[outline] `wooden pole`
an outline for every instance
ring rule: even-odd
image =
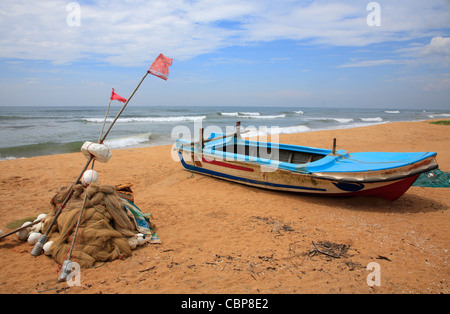
[[[233,136],[236,136],[236,133],[231,133],[226,135],[218,137],[207,139],[204,140],[203,143],[207,143],[208,142],[217,140]],[[193,146],[193,145],[198,143],[201,141],[195,141],[193,142],[182,144],[182,147],[189,146]],[[243,132],[240,132],[240,134],[244,134],[250,132],[250,130],[247,130]]]
[[[123,106],[119,113],[117,114],[115,118],[111,124],[103,137],[102,139],[101,137],[100,143],[104,143],[103,142],[109,133],[111,129],[126,107],[129,102],[132,98],[142,83],[148,74],[148,72],[146,72],[146,73],[140,82],[131,95]]]
[[[63,264],[60,275],[58,278],[59,283],[60,282],[67,281],[67,277],[70,273],[72,269],[72,264],[70,260],[73,250],[77,236],[83,213],[87,199],[87,192],[85,189],[85,195],[84,199],[79,215],[76,227],[71,245],[68,255],[67,259]]]
[[[47,241],[48,239],[48,235],[50,231],[68,202],[73,194],[74,190],[74,186],[78,184],[81,178],[81,177],[86,170],[93,159],[93,156],[91,155],[83,169],[71,187],[66,197],[63,202],[60,206],[49,226],[44,234],[40,236],[39,240],[38,241],[33,248],[31,252],[32,257],[33,256],[38,256],[42,254],[43,246]]]
[[[200,138],[201,149],[202,151],[205,145],[204,138],[204,128],[201,128],[200,131],[200,136],[199,134]]]
[[[91,155],[82,171],[71,188],[68,194],[63,202],[59,208],[55,216],[49,226],[46,232],[41,236],[31,252],[31,256],[38,256],[42,253],[43,249],[43,245],[47,242],[49,233],[51,229],[61,213],[63,209],[72,196],[74,186],[78,184],[81,178],[81,177],[88,167],[90,163],[94,160],[93,156]],[[100,143],[103,143],[113,126],[117,120],[123,112],[127,105],[138,89],[148,74],[147,71],[131,95],[121,109],[119,113],[118,113],[106,132],[103,136],[100,133]]]
[[[102,126],[100,133],[100,134],[98,142],[100,143],[102,136],[104,127],[106,123],[107,118],[109,111],[112,100],[113,99],[110,99],[107,110],[105,116]]]
[[[64,261],[58,281],[62,282],[67,280],[67,277],[70,273],[72,269],[72,262],[70,261],[73,250],[77,236],[82,217],[87,199],[87,192],[85,189],[85,195],[76,226],[73,238],[67,259]],[[110,101],[105,117],[104,122],[100,134],[99,139],[99,143],[103,143],[112,127],[115,123],[124,110],[130,100],[136,92],[148,74],[148,71],[141,80],[140,82],[123,106],[121,110],[116,116],[114,120],[105,134],[102,139],[103,127],[106,122],[107,117],[109,110]]]

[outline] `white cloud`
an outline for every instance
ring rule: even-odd
[[[400,49],[394,52],[398,55],[402,56],[405,61],[415,65],[431,65],[438,69],[450,67],[450,37],[434,36],[427,44],[423,44],[415,43],[410,45],[406,48]]]
[[[379,60],[372,60],[358,61],[349,63],[342,65],[339,66],[339,68],[363,67],[379,66],[384,65],[403,64],[407,61],[403,60],[383,59]]]
[[[438,36],[440,37],[436,37],[432,38],[431,42],[423,48],[421,54],[424,55],[436,55],[450,56],[450,37],[445,38]]]
[[[450,37],[443,38],[445,37],[434,37],[429,44],[419,49],[419,56],[425,58],[427,62],[436,64],[440,64],[442,66],[450,66]]]
[[[0,12],[0,58],[45,60],[57,63],[69,63],[81,60],[91,60],[117,65],[132,66],[146,64],[160,51],[176,59],[187,59],[233,45],[284,39],[309,42],[322,45],[359,47],[383,42],[408,40],[433,36],[434,30],[446,28],[450,19],[450,5],[446,0],[381,2],[381,27],[368,27],[366,19],[369,12],[366,8],[368,2],[326,0],[322,1],[264,0],[203,0],[195,1],[181,0],[123,1],[113,0],[79,1],[81,12],[81,26],[72,28],[67,23],[67,0],[43,0],[31,2],[27,0],[3,0]],[[438,41],[428,48],[436,53]]]

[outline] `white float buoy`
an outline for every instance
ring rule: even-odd
[[[137,237],[138,245],[142,245],[146,242],[145,237],[145,235],[141,233],[140,233],[136,235],[138,236]]]
[[[44,254],[49,255],[51,255],[51,247],[54,242],[55,241],[49,241],[45,243],[43,247],[44,253]]]
[[[94,170],[86,170],[83,174],[80,180],[83,186],[87,187],[88,186],[93,183],[96,183],[98,180],[98,175],[96,171]]]
[[[41,233],[35,232],[31,232],[29,236],[28,237],[28,243],[34,245],[39,239],[41,235]]]
[[[15,233],[20,241],[26,241],[29,233],[31,229],[31,227],[30,227],[23,229]],[[31,224],[31,222],[26,222],[20,227],[24,227]]]
[[[42,214],[41,214],[37,217],[35,221],[37,220],[41,220],[45,218],[45,217],[48,215],[44,213]]]
[[[34,232],[41,232],[42,227],[43,229],[43,224],[44,223],[40,222],[36,224],[31,227],[31,231]]]

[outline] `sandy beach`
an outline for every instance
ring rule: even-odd
[[[450,269],[448,263],[450,240],[450,201],[448,189],[412,187],[396,202],[370,197],[346,198],[324,197],[268,191],[187,172],[171,156],[171,145],[143,148],[114,150],[110,162],[94,164],[101,184],[132,183],[136,204],[145,213],[151,213],[161,244],[147,244],[140,246],[127,259],[115,260],[81,272],[81,287],[57,282],[60,266],[50,256],[31,257],[31,244],[19,241],[15,234],[0,241],[0,294],[122,294],[135,293],[158,294],[237,294],[373,293],[384,294],[448,294],[450,289]],[[11,221],[51,211],[50,200],[58,190],[74,181],[87,161],[81,153],[0,161],[0,229],[8,233],[6,226]],[[331,149],[333,138],[337,138],[337,146],[350,152],[365,151],[413,152],[418,151],[437,151],[437,160],[441,171],[450,171],[450,127],[422,122],[399,122],[359,128],[281,135],[280,142]],[[346,247],[346,255],[334,258],[321,254],[312,255],[314,244],[326,241]],[[368,286],[367,279],[371,272],[366,266],[374,262],[380,266],[380,286]]]

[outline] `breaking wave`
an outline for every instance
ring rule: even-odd
[[[119,123],[123,123],[144,122],[173,122],[192,121],[196,121],[206,119],[206,116],[184,116],[162,117],[130,117],[120,118],[115,122]],[[93,123],[103,123],[104,118],[83,118],[83,121]],[[111,118],[107,118],[107,122],[111,122],[115,119]]]
[[[111,149],[120,149],[129,147],[138,146],[144,144],[146,144],[151,141],[151,133],[142,133],[126,137],[107,140],[103,143]]]
[[[262,115],[258,112],[219,112],[218,114],[222,116],[229,117],[237,117],[247,119],[270,119],[285,118],[287,114],[273,115]]]
[[[354,119],[352,118],[308,118],[306,120],[326,121],[335,121],[339,123],[349,123],[354,121]]]
[[[260,116],[260,113],[258,112],[219,112],[218,114],[222,116],[232,117],[249,116]]]
[[[382,122],[383,120],[384,119],[380,117],[377,117],[373,118],[358,118],[362,121],[367,122]]]
[[[431,115],[427,116],[430,118],[441,117],[450,117],[450,114],[433,114],[435,115]]]
[[[308,127],[303,125],[298,125],[300,126],[282,127],[260,128],[248,128],[249,132],[247,133],[242,134],[242,137],[248,138],[246,137],[262,136],[267,135],[286,134],[301,133],[310,131],[312,130]]]

